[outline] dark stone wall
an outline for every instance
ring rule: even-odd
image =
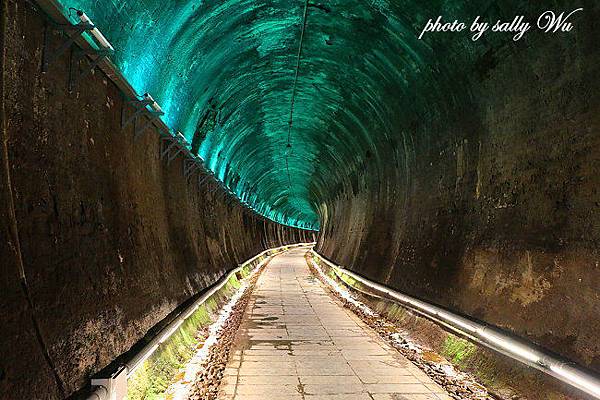
[[[134,142],[132,126],[121,129],[121,114],[126,103],[116,86],[100,71],[84,79],[72,94],[67,91],[69,52],[52,64],[47,74],[40,74],[45,18],[27,2],[19,0],[3,2],[2,156],[0,185],[1,251],[0,309],[2,332],[0,343],[0,399],[54,399],[67,397],[87,383],[89,376],[105,366],[136,343],[150,328],[166,316],[178,305],[217,280],[224,272],[267,248],[313,240],[308,232],[287,228],[264,219],[235,204],[225,205],[221,191],[209,185],[199,186],[195,177],[188,182],[183,178],[181,157],[168,166],[160,160],[158,135],[151,130]],[[51,41],[53,48],[60,45],[61,37],[53,34]],[[28,285],[22,286],[21,265]]]
[[[526,41],[499,43],[469,65],[447,63],[455,70],[449,79],[464,83],[460,92],[435,94],[440,103],[452,102],[451,112],[442,117],[422,110],[425,116],[411,125],[396,125],[405,137],[379,146],[374,156],[387,169],[382,173],[369,175],[370,164],[354,178],[354,187],[346,187],[322,204],[323,229],[317,248],[319,253],[366,276],[410,294],[500,326],[600,372],[600,118],[600,32],[598,4],[587,2],[573,32],[560,35],[531,34]]]

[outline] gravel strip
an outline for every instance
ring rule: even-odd
[[[230,351],[235,340],[236,334],[241,323],[252,292],[258,278],[268,263],[265,263],[249,278],[249,282],[244,292],[233,307],[233,310],[221,329],[217,334],[218,340],[211,348],[201,370],[196,377],[192,393],[189,398],[192,400],[213,400],[217,399],[220,384],[230,355]]]
[[[432,354],[399,334],[393,322],[380,315],[358,300],[348,291],[337,285],[333,287],[324,274],[316,268],[311,259],[307,257],[308,264],[311,271],[329,290],[328,291],[346,307],[351,310],[373,329],[386,341],[447,391],[449,396],[458,400],[495,400],[500,399],[489,392],[471,376],[455,369],[452,365],[444,360],[440,362],[435,362],[425,359],[422,354]]]

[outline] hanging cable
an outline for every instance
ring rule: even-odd
[[[293,119],[295,102],[295,98],[297,90],[297,85],[300,67],[300,62],[302,55],[303,45],[306,27],[309,2],[310,0],[306,0],[304,6],[302,26],[299,45],[298,49],[294,80],[292,90],[290,109],[290,114],[288,124],[288,130],[286,152],[286,167],[288,179],[288,188],[291,192],[291,178],[289,170],[289,164],[288,160],[291,149],[291,132],[293,124]]]

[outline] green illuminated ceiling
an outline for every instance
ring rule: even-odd
[[[150,92],[165,111],[165,121],[171,129],[182,131],[190,141],[211,97],[222,107],[222,124],[208,134],[199,152],[209,168],[235,192],[265,215],[283,223],[314,228],[319,228],[319,213],[327,199],[336,195],[335,190],[348,181],[353,173],[368,170],[371,177],[377,177],[390,161],[400,166],[409,157],[410,137],[406,132],[407,121],[452,109],[452,94],[459,84],[445,77],[442,46],[434,50],[427,41],[417,41],[415,33],[429,17],[444,12],[450,16],[461,11],[449,2],[434,1],[334,0],[307,3],[301,0],[209,0],[61,0],[63,5],[84,10],[117,50],[113,59],[139,93]],[[392,145],[403,148],[403,156],[391,150],[392,159],[380,156]],[[439,92],[451,94],[441,101]]]

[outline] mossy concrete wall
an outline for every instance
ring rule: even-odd
[[[0,343],[0,399],[64,399],[88,383],[89,376],[126,351],[178,305],[217,280],[228,269],[268,248],[312,239],[308,233],[274,224],[235,204],[224,205],[220,191],[211,193],[194,178],[187,183],[182,173],[182,159],[177,159],[169,166],[159,159],[159,136],[151,130],[134,142],[132,126],[121,129],[121,112],[127,107],[121,93],[100,70],[84,79],[71,95],[67,90],[70,51],[53,63],[46,75],[40,72],[46,18],[25,1],[10,0],[2,3],[3,30],[2,151],[0,189],[1,240],[0,305],[2,336]],[[51,45],[56,49],[64,39],[52,34]],[[22,288],[21,269],[26,277],[27,289]]]
[[[508,329],[566,357],[600,371],[600,205],[600,90],[599,9],[597,3],[579,2],[584,8],[572,33],[559,35],[532,33],[524,42],[500,41],[468,66],[459,62],[464,50],[449,54],[436,46],[451,72],[450,81],[463,83],[460,91],[428,93],[440,103],[431,104],[431,110],[443,103],[453,108],[443,118],[424,109],[421,118],[415,113],[413,124],[396,124],[397,134],[406,140],[384,146],[379,154],[385,169],[370,179],[368,166],[353,178],[354,186],[343,189],[322,204],[323,228],[316,250],[328,259],[397,289]],[[451,42],[458,36],[440,34],[434,38]]]

